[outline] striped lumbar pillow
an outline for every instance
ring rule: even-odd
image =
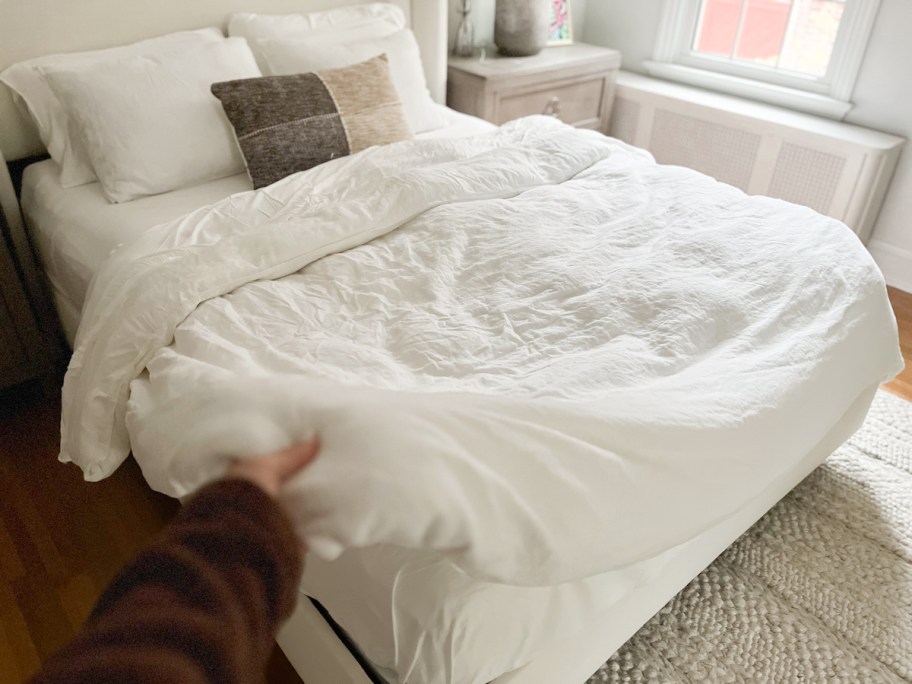
[[[386,56],[382,55],[348,67],[304,74],[244,79],[212,84],[211,91],[220,101],[233,127],[251,179],[255,188],[264,187],[293,173],[305,170],[334,158],[351,154],[374,145],[381,145],[412,138],[403,107],[391,79]]]

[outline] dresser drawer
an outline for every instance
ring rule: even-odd
[[[45,369],[46,347],[42,338],[29,303],[25,289],[20,279],[20,272],[10,250],[11,242],[6,216],[0,205],[0,389],[34,378]],[[14,196],[8,178],[0,177],[0,183],[7,182],[0,185],[0,199],[5,199],[2,195]],[[0,152],[0,175],[7,170]],[[18,204],[13,209],[18,212]]]
[[[16,332],[15,322],[11,316],[1,290],[0,293],[0,377],[12,374],[16,368],[25,364],[29,361],[26,351]]]
[[[578,43],[570,45],[548,47],[536,55],[516,58],[484,53],[484,58],[468,57],[449,57],[448,64],[447,104],[454,109],[499,124],[525,116],[540,114],[556,115],[567,124],[606,132],[613,100],[615,75],[620,65],[620,53],[607,48]]]
[[[496,122],[503,123],[524,116],[535,114],[545,114],[556,115],[564,122],[572,125],[598,127],[601,122],[605,84],[605,77],[599,77],[568,83],[557,83],[532,90],[513,93],[505,90],[498,99]]]

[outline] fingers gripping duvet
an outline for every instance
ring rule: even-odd
[[[330,560],[346,549],[386,544],[445,553],[467,574],[513,584],[548,585],[586,577],[651,557],[697,535],[753,497],[822,438],[864,389],[896,372],[900,364],[895,327],[880,273],[858,240],[845,226],[808,209],[743,193],[687,169],[657,166],[648,154],[596,133],[572,129],[550,118],[532,117],[473,139],[403,142],[339,159],[255,192],[237,195],[150,231],[115,253],[92,285],[64,388],[61,460],[79,463],[90,481],[106,477],[133,451],[154,489],[182,497],[222,473],[230,459],[269,451],[317,432],[324,446],[316,462],[298,476],[286,494],[312,551]]]

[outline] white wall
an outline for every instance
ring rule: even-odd
[[[849,122],[901,135],[909,139],[900,161],[868,247],[887,277],[888,283],[912,293],[912,89],[908,82],[908,70],[912,62],[912,3],[907,0],[882,0],[875,26],[853,95],[855,106],[846,118]]]
[[[848,122],[896,134],[912,139],[912,88],[908,83],[908,69],[912,62],[912,2],[908,0],[882,0],[878,15],[852,99],[855,106],[846,118]],[[624,69],[643,73],[642,61],[651,57],[664,0],[590,0],[579,37],[586,42],[613,47],[622,51]],[[912,292],[912,143],[908,143],[902,156],[868,246],[891,285]]]
[[[620,51],[622,55],[622,69],[644,73],[642,61],[651,59],[664,4],[664,0],[638,0],[634,3],[627,0],[592,0],[588,5],[582,33],[579,37],[585,42],[612,47]]]

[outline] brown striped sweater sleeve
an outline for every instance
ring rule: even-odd
[[[289,520],[277,504],[257,486],[243,480],[222,480],[201,490],[159,537],[122,570],[101,597],[83,630],[69,645],[50,659],[32,681],[36,684],[91,683],[246,684],[260,681],[279,625],[293,611],[302,567],[300,547]]]

